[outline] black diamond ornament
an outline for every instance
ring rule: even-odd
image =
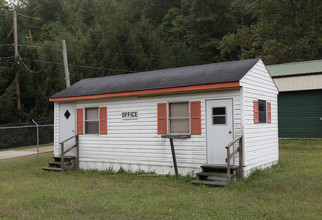
[[[66,112],[64,114],[65,117],[68,121],[68,119],[70,116],[71,115],[69,111],[67,109]]]

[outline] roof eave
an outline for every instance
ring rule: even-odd
[[[272,76],[272,78],[281,78],[292,77],[303,76],[318,75],[322,74],[322,72],[312,72],[310,73],[302,73],[294,74],[284,75],[280,75]]]
[[[81,96],[65,97],[57,97],[48,99],[52,102],[74,101],[83,100],[101,99],[103,98],[122,97],[131,96],[146,95],[163,94],[179,92],[198,91],[215,89],[234,88],[239,87],[240,85],[238,80],[237,82],[233,82],[217,83],[213,84],[197,85],[180,87],[170,88],[157,89],[145,90],[136,91],[122,92],[104,94],[88,95]]]

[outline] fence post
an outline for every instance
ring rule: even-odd
[[[39,164],[39,126],[32,118],[32,122],[36,125],[37,131],[37,161]]]

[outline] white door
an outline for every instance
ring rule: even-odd
[[[59,142],[61,142],[75,135],[76,133],[76,111],[75,104],[73,103],[60,103],[59,116],[59,128],[60,132],[59,137]],[[72,141],[69,141],[64,144],[65,150],[74,145],[75,141],[71,140]],[[60,151],[60,146],[59,148],[59,153]]]
[[[229,142],[233,140],[233,128],[232,105],[232,99],[224,99],[220,100],[206,100],[207,134],[207,163],[220,165],[221,164],[226,164],[227,151],[225,147]]]

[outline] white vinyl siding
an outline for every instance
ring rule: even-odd
[[[291,91],[311,90],[317,89],[321,89],[322,87],[322,74],[318,74],[314,75],[310,75],[294,76],[289,76],[273,78],[280,92]]]
[[[115,171],[121,167],[135,171],[140,169],[147,171],[154,171],[160,174],[174,173],[172,157],[169,139],[162,138],[157,133],[157,103],[165,103],[195,101],[201,101],[201,123],[202,135],[191,135],[191,138],[185,139],[175,139],[174,143],[179,171],[183,175],[193,172],[200,171],[200,165],[206,163],[206,141],[205,100],[210,99],[224,99],[228,98],[233,99],[234,125],[234,132],[235,136],[241,135],[240,102],[240,97],[239,88],[231,90],[226,90],[210,92],[169,95],[138,97],[116,98],[87,101],[80,101],[76,103],[76,107],[82,107],[87,108],[101,106],[107,106],[107,128],[108,134],[103,136],[82,135],[79,137],[80,145],[80,168],[85,169],[92,169],[105,170],[112,166]],[[138,120],[122,120],[122,112],[136,110],[138,113]]]
[[[59,132],[60,134],[59,129],[59,103],[55,102],[54,105],[54,154],[55,156],[59,156]]]
[[[276,163],[277,163],[279,154],[278,151],[278,128],[277,105],[277,99],[278,91],[272,79],[262,61],[261,60],[241,79],[240,84],[242,87],[243,112],[244,130],[244,172],[247,176],[252,170],[264,168]],[[271,102],[271,124],[265,123],[254,124],[253,100],[264,100],[267,102]]]

